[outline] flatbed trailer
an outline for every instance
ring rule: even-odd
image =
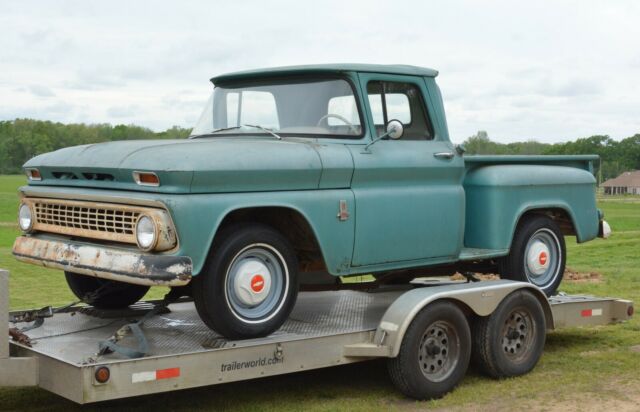
[[[633,302],[621,299],[584,296],[558,296],[547,299],[537,288],[525,283],[510,281],[458,282],[427,280],[420,284],[394,290],[302,292],[292,313],[282,328],[268,337],[238,341],[229,341],[215,334],[200,321],[192,302],[180,301],[169,306],[169,311],[148,318],[142,327],[148,348],[145,356],[131,359],[116,352],[99,354],[98,345],[124,326],[143,317],[155,304],[141,301],[124,313],[102,313],[86,307],[70,307],[47,318],[41,326],[25,332],[31,343],[4,340],[0,346],[0,386],[36,386],[82,404],[251,379],[346,364],[382,357],[390,358],[390,374],[393,381],[405,394],[418,398],[438,396],[452,389],[465,374],[470,355],[481,356],[489,375],[499,377],[526,373],[530,368],[512,370],[494,355],[513,351],[518,354],[517,344],[543,344],[546,330],[562,327],[604,324],[628,320],[633,314]],[[520,302],[512,312],[507,305],[515,298],[538,300],[544,318],[542,331],[536,323],[526,324],[527,312]],[[8,272],[0,270],[0,324],[9,326]],[[505,336],[493,338],[492,327],[503,313],[514,313],[499,330],[507,331]],[[468,327],[455,331],[455,320],[447,314],[459,311],[464,314]],[[134,334],[126,334],[119,341],[119,345],[135,347],[138,343]],[[419,373],[416,381],[415,371],[422,371],[430,380],[425,390]],[[446,336],[452,342],[434,342],[430,336]],[[540,355],[533,353],[532,368]],[[512,323],[524,332],[513,332]],[[517,323],[518,313],[523,314],[522,323]],[[435,375],[429,375],[432,367],[436,369]],[[475,350],[467,348],[472,341]],[[446,365],[451,365],[450,371],[444,371]],[[531,320],[537,317],[533,310]],[[438,317],[443,308],[447,311]]]

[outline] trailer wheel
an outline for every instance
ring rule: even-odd
[[[530,291],[520,290],[512,293],[505,298],[490,316],[480,318],[474,326],[474,343],[473,358],[483,372],[494,378],[502,378],[522,375],[527,373],[535,367],[542,353],[546,335],[546,324],[544,311],[539,301]]]
[[[198,313],[207,326],[229,339],[245,339],[266,336],[280,327],[288,317],[295,303],[298,290],[297,269],[297,259],[293,249],[286,238],[270,227],[259,224],[245,224],[228,228],[216,239],[209,258],[202,272],[193,279],[192,292]]]
[[[398,389],[407,396],[420,400],[438,398],[455,388],[464,376],[469,364],[471,349],[471,339],[469,325],[464,314],[457,305],[448,301],[440,301],[428,305],[418,313],[411,323],[403,339],[398,357],[388,359],[388,369],[391,380]]]
[[[69,287],[76,297],[93,306],[99,309],[123,309],[137,302],[142,299],[149,289],[149,286],[145,286],[98,278],[90,276],[65,271],[65,277]]]
[[[520,222],[516,230],[509,255],[502,259],[500,265],[501,276],[508,279],[529,282],[541,288],[548,297],[556,293],[558,287],[563,277],[566,261],[566,251],[564,238],[557,224],[547,216],[541,215],[535,215]]]

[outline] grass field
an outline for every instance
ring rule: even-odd
[[[376,361],[284,376],[112,402],[81,410],[216,410],[220,409],[251,410],[389,410],[441,409],[502,410],[522,409],[545,410],[594,410],[611,409],[640,410],[640,316],[624,324],[582,329],[563,329],[549,334],[542,359],[533,372],[523,377],[497,381],[482,376],[472,368],[460,386],[452,393],[439,400],[426,402],[415,402],[402,397],[394,388],[387,377],[384,361]],[[640,302],[640,197],[602,198],[599,203],[614,231],[611,238],[577,245],[574,238],[567,238],[568,266],[576,273],[592,273],[592,276],[564,282],[560,288],[567,293],[587,293],[603,296],[617,296]],[[70,302],[72,297],[64,282],[62,273],[16,262],[10,252],[13,241],[18,232],[14,222],[17,208],[16,188],[26,180],[20,176],[0,176],[0,267],[11,270],[11,308],[23,308]],[[0,410],[41,411],[72,411],[81,409],[76,405],[40,389],[26,388],[22,389],[0,389]],[[159,296],[163,291],[156,291],[153,296]]]

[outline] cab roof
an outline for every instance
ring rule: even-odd
[[[330,74],[346,72],[364,72],[407,75],[430,77],[436,77],[438,72],[433,69],[407,65],[389,65],[344,63],[346,64],[332,64],[310,65],[288,66],[241,71],[224,74],[213,77],[211,80],[214,84],[223,82],[255,78],[279,76],[314,74]]]

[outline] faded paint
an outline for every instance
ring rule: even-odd
[[[165,255],[146,254],[119,249],[41,239],[27,236],[21,236],[16,239],[13,249],[14,256],[19,260],[48,267],[71,271],[76,273],[135,284],[153,286],[182,286],[189,283],[192,273],[192,263],[190,257]]]

